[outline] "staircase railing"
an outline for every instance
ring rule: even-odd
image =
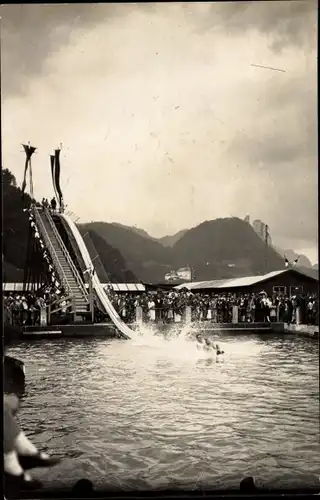
[[[69,291],[71,292],[71,287],[67,277],[61,265],[58,257],[55,250],[42,219],[40,215],[37,207],[34,207],[34,213],[36,221],[38,226],[41,227],[41,231],[43,235],[47,245],[50,249],[50,253],[56,269],[59,269],[62,275],[62,279],[65,283]]]
[[[69,210],[65,212],[65,216],[66,215],[71,218],[74,223],[76,224],[77,222],[80,218],[80,216],[78,216],[73,212]]]
[[[59,298],[47,306],[48,308],[48,314],[49,318],[50,318],[52,314],[62,311],[64,309],[66,309],[66,313],[67,312],[69,308],[69,312],[75,312],[73,311],[72,311],[74,304],[74,298],[73,294],[68,296]]]
[[[85,300],[89,303],[88,293],[82,280],[77,269],[76,268],[64,243],[48,210],[49,209],[44,209],[45,214],[53,232],[67,261],[71,268],[73,274],[80,289]]]

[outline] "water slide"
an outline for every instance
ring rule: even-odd
[[[122,320],[119,315],[114,308],[105,291],[96,273],[93,274],[92,281],[93,287],[105,311],[110,317],[114,324],[122,334],[125,337],[130,339],[136,333],[128,327]],[[60,217],[64,220],[71,230],[80,251],[85,264],[87,269],[93,269],[94,267],[90,256],[86,246],[80,233],[76,225],[69,216],[60,213]]]

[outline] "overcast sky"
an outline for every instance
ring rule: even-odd
[[[53,196],[48,155],[62,142],[62,187],[67,206],[84,221],[98,220],[119,222],[144,228],[153,236],[163,236],[214,218],[231,216],[258,218],[269,224],[274,242],[280,246],[306,253],[313,263],[317,261],[317,125],[316,76],[317,4],[311,1],[218,3],[21,5],[2,6],[2,131],[3,167],[11,169],[21,184],[24,160],[20,143],[29,141],[39,148],[33,160],[35,193],[38,198]],[[252,65],[262,65],[284,71],[261,68]]]

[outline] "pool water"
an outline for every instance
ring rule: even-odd
[[[319,366],[318,345],[314,340],[281,335],[215,332],[214,338],[226,352],[221,362],[196,350],[195,343],[186,340],[185,330],[179,337],[154,335],[146,329],[144,334],[131,341],[97,339],[28,341],[11,348],[8,353],[24,361],[26,366],[26,390],[18,420],[25,431],[41,449],[64,457],[61,464],[49,470],[38,470],[33,474],[49,486],[70,486],[83,477],[90,479],[96,488],[110,487],[130,489],[166,487],[198,487],[227,488],[238,487],[242,478],[248,475],[254,476],[258,486],[280,487],[318,486],[320,473],[319,432]]]

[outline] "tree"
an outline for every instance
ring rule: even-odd
[[[2,169],[2,184],[3,206],[3,254],[5,262],[9,263],[19,269],[23,269],[25,265],[27,249],[27,241],[29,228],[28,213],[23,210],[30,207],[31,199],[27,193],[22,197],[21,189],[17,187],[16,179],[12,173],[7,169]]]
[[[15,187],[17,186],[16,180],[14,176],[8,169],[3,169],[2,167],[2,184],[3,188],[6,188],[11,185]]]

